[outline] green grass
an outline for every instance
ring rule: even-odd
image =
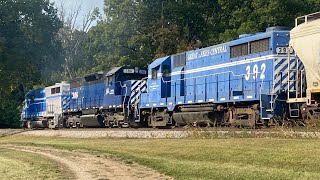
[[[66,179],[63,175],[62,171],[58,165],[52,162],[48,159],[39,155],[26,152],[17,151],[9,149],[0,148],[0,179],[31,179],[29,180],[38,179]]]
[[[44,137],[31,137],[15,136],[11,137],[0,138],[0,144],[4,143],[38,146],[48,146],[61,149],[73,150],[78,149],[93,150],[114,155],[131,161],[135,161],[143,165],[148,166],[177,179],[320,179],[320,140],[296,139],[272,139],[262,138],[256,139],[252,138],[230,139],[142,139],[76,139]]]

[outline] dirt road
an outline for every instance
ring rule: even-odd
[[[127,162],[116,159],[109,155],[96,152],[80,151],[81,150],[74,151],[60,150],[56,149],[24,146],[8,145],[1,145],[1,147],[22,151],[29,152],[45,156],[61,165],[65,172],[65,176],[69,179],[88,180],[88,179],[111,180],[124,180],[147,179],[159,179],[157,180],[172,179],[170,177],[163,175],[151,169],[137,164],[129,161]]]

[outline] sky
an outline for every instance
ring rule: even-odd
[[[77,21],[77,26],[80,27],[81,27],[83,18],[86,16],[89,11],[95,9],[93,8],[98,7],[101,13],[103,14],[103,8],[104,0],[50,0],[50,2],[54,2],[56,5],[56,7],[60,7],[62,2],[64,8],[68,11],[73,11],[79,7],[80,4],[81,6],[81,11],[79,15],[79,17]],[[92,26],[93,26],[97,23],[93,23]]]

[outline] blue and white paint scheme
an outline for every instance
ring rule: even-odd
[[[35,120],[46,116],[46,103],[45,88],[40,88],[38,89],[29,91],[25,96],[24,104],[23,105],[23,109],[21,117],[22,121],[33,120]]]
[[[60,82],[62,83],[56,83],[55,85],[51,86],[45,88],[46,96],[46,103],[47,107],[46,110],[47,117],[54,117],[55,114],[59,114],[62,115],[63,111],[69,108],[71,98],[70,95],[70,84],[65,82]]]
[[[174,111],[175,107],[179,105],[210,103],[215,103],[219,104],[224,103],[247,102],[254,101],[260,102],[261,118],[269,119],[272,118],[274,110],[273,105],[276,95],[287,89],[288,73],[288,45],[290,38],[290,29],[277,27],[275,28],[269,28],[263,33],[241,36],[239,39],[207,48],[194,50],[179,54],[165,57],[155,60],[148,68],[148,92],[141,94],[140,109],[153,108],[166,108],[170,111]],[[290,66],[294,67],[297,62],[300,70],[304,68],[302,62],[296,61],[293,55]],[[293,78],[294,74],[290,74],[290,78]],[[262,100],[265,98],[269,100]]]
[[[21,118],[23,127],[34,128],[45,128],[50,126],[52,124],[55,128],[58,122],[58,118],[63,116],[63,109],[67,109],[69,105],[70,101],[70,85],[65,82],[61,82],[63,83],[58,83],[52,86],[41,88],[35,90],[31,90],[30,92],[26,94],[22,113]]]
[[[146,76],[147,72],[145,69],[140,69],[135,67],[126,66],[122,67],[114,68],[106,74],[106,87],[103,104],[103,108],[110,108],[114,109],[117,108],[121,108],[130,106],[130,107],[138,102],[141,91],[146,89],[146,82],[142,79]]]

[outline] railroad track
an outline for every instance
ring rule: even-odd
[[[320,129],[294,128],[278,128],[256,129],[223,128],[179,128],[167,129],[145,128],[141,128],[137,129],[133,128],[81,128],[77,129],[73,128],[71,129],[66,129],[54,130],[50,129],[26,130],[21,129],[17,130],[5,130],[6,134],[2,136],[14,135],[18,131],[20,135],[33,136],[55,137],[78,138],[123,138],[146,139],[174,139],[197,138],[205,139],[216,138],[285,138],[307,138],[320,139]]]
[[[297,127],[292,127],[266,128],[258,128],[254,129],[250,128],[240,128],[226,127],[212,128],[208,128],[180,127],[177,127],[173,128],[70,128],[52,129],[48,128],[28,129],[0,129],[0,135],[5,134],[19,133],[25,131],[72,131],[124,131],[216,131],[249,131],[262,132],[260,131],[267,132],[289,131],[308,132],[320,132],[320,128]]]

